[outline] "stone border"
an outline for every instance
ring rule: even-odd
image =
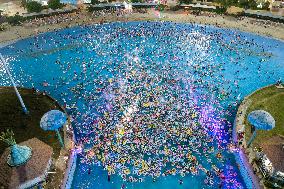
[[[249,98],[254,94],[259,91],[269,87],[274,86],[274,84],[272,84],[258,89],[245,97],[244,98],[238,108],[233,127],[233,140],[239,147],[239,151],[235,153],[234,153],[237,163],[242,166],[240,166],[240,171],[243,177],[248,188],[252,188],[259,189],[260,187],[260,180],[253,172],[253,170],[248,158],[245,153],[246,146],[245,135],[245,128],[244,121],[248,107],[250,106],[252,102]],[[240,139],[237,135],[241,132],[243,133],[243,137]]]
[[[72,185],[73,177],[76,169],[77,159],[77,155],[75,150],[72,150],[72,151],[69,156],[69,159],[67,167],[64,178],[63,182],[60,188],[63,189],[70,189]]]

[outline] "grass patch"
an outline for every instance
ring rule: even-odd
[[[21,106],[19,101],[13,88],[9,87],[0,87],[0,132],[5,131],[9,129],[13,130],[15,137],[16,142],[19,143],[27,140],[31,138],[35,137],[49,145],[53,148],[53,158],[58,158],[60,151],[60,145],[57,139],[55,132],[51,131],[45,131],[40,128],[40,120],[43,115],[48,111],[54,109],[60,109],[56,102],[55,102],[46,96],[41,94],[35,94],[32,90],[28,89],[18,89],[21,95],[26,106],[30,113],[27,115],[23,114]],[[0,142],[0,154],[2,154],[7,146],[4,142]],[[61,132],[62,137],[64,132]]]
[[[279,89],[274,86],[271,86],[258,91],[248,98],[253,101],[252,102],[250,106],[248,107],[247,114],[245,120],[246,129],[245,127],[246,139],[247,143],[248,141],[251,136],[251,126],[248,122],[247,120],[247,116],[251,111],[258,110],[264,110],[270,113],[274,118],[276,122],[275,128],[269,131],[265,131],[259,130],[257,131],[257,135],[255,139],[252,144],[254,146],[260,146],[261,143],[265,143],[267,139],[271,138],[271,137],[276,135],[280,135],[284,136],[284,89]]]

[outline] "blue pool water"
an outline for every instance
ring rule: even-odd
[[[228,146],[232,142],[231,137],[233,121],[237,105],[244,96],[259,88],[275,82],[284,77],[284,42],[239,31],[205,26],[164,22],[130,22],[128,23],[114,23],[72,28],[43,34],[16,42],[0,49],[18,85],[26,87],[34,87],[50,94],[66,107],[73,119],[72,123],[76,136],[77,144],[80,148],[72,188],[94,188],[113,189],[122,188],[145,189],[163,188],[167,189],[180,188],[246,188],[245,180],[241,175],[234,157]],[[2,67],[0,73],[0,85],[11,85]],[[217,173],[213,167],[220,169],[223,173]],[[223,158],[217,158],[219,152]],[[112,173],[108,179],[108,173]]]
[[[60,0],[61,3],[67,4],[71,4],[76,5],[77,4],[77,0]]]

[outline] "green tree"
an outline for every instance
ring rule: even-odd
[[[0,24],[0,31],[4,31],[6,28],[4,25]]]
[[[221,4],[223,6],[221,7],[227,8],[231,6],[233,6],[237,5],[238,1],[239,0],[216,0],[216,2]]]
[[[27,3],[27,0],[21,0],[21,6],[25,8]]]
[[[255,0],[248,0],[250,10],[251,9],[257,9],[257,4]]]
[[[97,0],[91,0],[91,4],[93,5],[98,4],[101,2]]]
[[[262,9],[263,8],[265,10],[269,10],[270,3],[271,2],[268,1],[264,2]]]
[[[257,9],[257,4],[255,0],[240,0],[238,4],[240,7],[247,9]]]
[[[20,16],[18,12],[16,15],[7,17],[7,22],[12,25],[20,25],[23,20],[24,22],[24,17]]]
[[[134,3],[143,3],[143,0],[129,0],[129,2]]]
[[[192,2],[192,0],[179,0],[179,3],[182,4],[191,4]]]
[[[27,2],[26,5],[27,11],[30,12],[39,12],[43,10],[43,8],[41,4],[35,1],[30,1],[32,2]]]
[[[246,9],[249,8],[249,4],[248,0],[240,0],[239,2],[239,6]]]
[[[64,5],[60,3],[60,0],[49,0],[48,3],[48,7],[54,10],[55,9],[61,9],[63,6]]]

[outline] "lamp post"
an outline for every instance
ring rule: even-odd
[[[256,137],[257,133],[257,129],[254,129],[253,133],[248,142],[247,147],[250,147],[251,144]]]
[[[248,118],[247,118],[250,124],[253,125],[254,129],[254,131],[251,137],[248,142],[247,147],[249,147],[255,138],[257,134],[257,130],[268,130],[266,131],[273,129],[275,126],[275,121],[271,114],[263,110],[256,110],[254,111],[253,111],[248,114]]]
[[[6,64],[6,62],[1,53],[0,52],[0,57],[5,70],[6,70],[7,74],[8,74],[9,78],[10,79],[12,83],[17,96],[21,104],[23,111],[25,114],[29,114],[29,113],[26,107],[20,94],[19,91],[18,91],[14,81],[10,72]]]

